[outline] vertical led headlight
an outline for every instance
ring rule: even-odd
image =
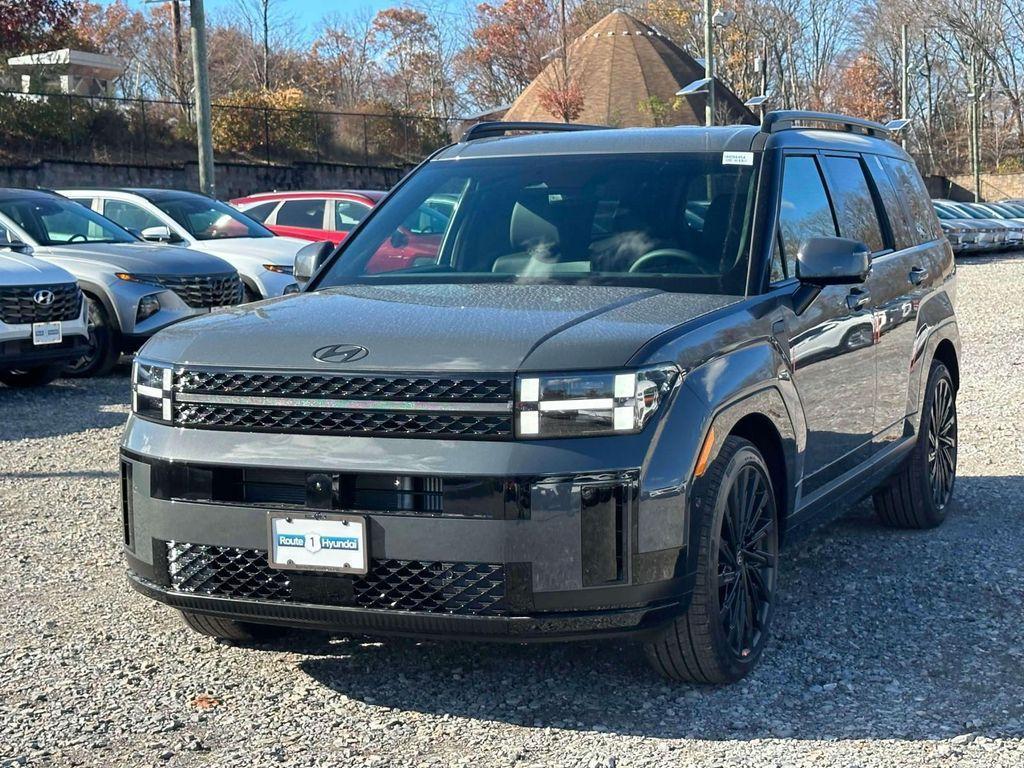
[[[137,359],[133,362],[132,375],[132,409],[134,413],[144,418],[165,423],[171,423],[173,419],[172,405],[173,389],[173,373],[171,367],[142,361]]]
[[[678,379],[680,369],[672,363],[628,372],[613,371],[589,373],[524,375],[517,379],[516,421],[516,436],[526,438],[569,437],[634,433],[643,429]]]

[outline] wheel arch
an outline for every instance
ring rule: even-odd
[[[729,435],[742,438],[752,443],[759,451],[767,465],[771,482],[776,494],[777,509],[783,512],[778,519],[780,543],[785,540],[786,528],[792,493],[785,449],[782,436],[772,419],[760,412],[752,412],[742,417],[730,430]]]
[[[938,344],[933,355],[933,359],[943,363],[950,372],[953,381],[954,389],[959,389],[960,383],[960,378],[959,361],[956,349],[952,341],[947,338],[943,338]]]

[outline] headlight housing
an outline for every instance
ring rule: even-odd
[[[675,364],[664,364],[633,371],[609,371],[589,373],[520,375],[516,383],[516,437],[528,439],[537,438],[572,437],[638,433],[645,427],[679,379],[680,370]]]
[[[136,359],[133,363],[132,372],[132,412],[147,419],[170,424],[173,418],[172,407],[172,367]]]

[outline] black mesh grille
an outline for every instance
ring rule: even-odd
[[[348,399],[377,399],[417,401],[507,402],[512,396],[512,379],[479,377],[475,378],[403,377],[302,374],[285,374],[185,370],[178,373],[177,381],[179,391],[223,395],[317,397]]]
[[[62,321],[73,320],[79,316],[81,304],[81,292],[75,283],[67,284],[26,286],[10,286],[0,287],[0,320],[7,324],[24,324],[38,322]],[[50,291],[53,295],[52,302],[44,305],[36,302],[34,296],[40,291]]]
[[[272,432],[302,432],[328,434],[409,436],[414,437],[510,437],[512,432],[512,415],[384,411],[354,411],[294,408],[266,408],[238,405],[219,405],[192,403],[175,403],[174,423],[179,426],[204,428]]]
[[[155,279],[161,285],[177,294],[188,306],[196,308],[208,308],[237,305],[242,301],[242,283],[236,273],[217,275],[189,275],[185,276],[169,275],[158,275]]]
[[[291,594],[289,580],[284,572],[268,568],[266,554],[257,550],[173,542],[168,542],[168,570],[171,586],[178,591],[253,599],[288,600]]]
[[[355,580],[353,584],[357,606],[370,608],[470,615],[497,615],[504,612],[505,578],[503,566],[494,564],[427,562],[396,560],[374,561],[369,572]]]
[[[351,577],[355,606],[372,609],[464,615],[500,615],[506,612],[506,587],[504,566],[496,564],[427,562],[400,560],[373,560],[368,574]],[[169,585],[177,591],[233,598],[287,601],[292,599],[291,583],[286,573],[269,567],[265,551],[175,542],[167,542]]]

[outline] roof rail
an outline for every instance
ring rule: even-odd
[[[489,137],[502,136],[512,131],[533,132],[566,132],[607,129],[609,126],[570,123],[544,122],[488,121],[474,124],[462,136],[461,141],[466,142]]]
[[[772,133],[784,130],[802,128],[812,128],[860,133],[881,138],[891,138],[892,132],[885,126],[876,122],[832,113],[798,110],[777,110],[765,113],[761,125],[761,132]]]

